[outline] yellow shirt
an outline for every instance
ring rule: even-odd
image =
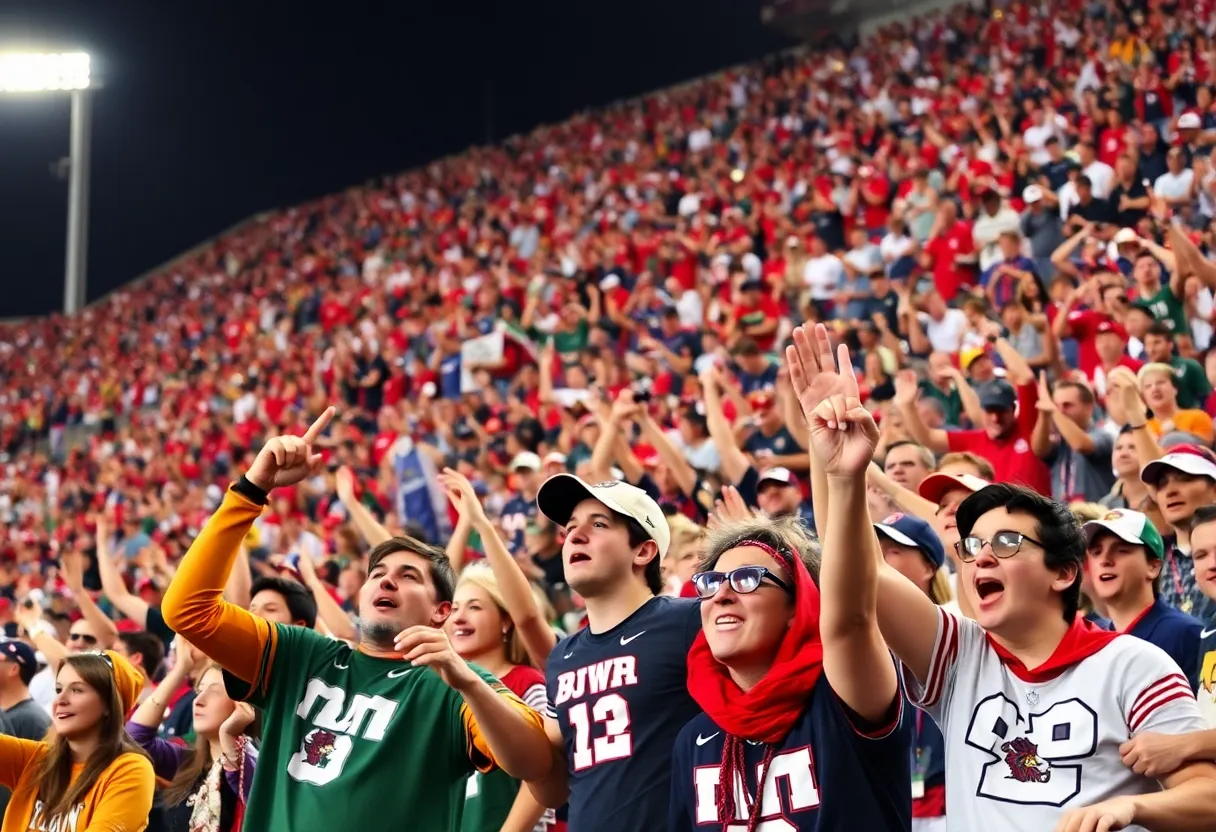
[[[144,832],[152,805],[155,778],[150,760],[142,755],[131,753],[121,755],[104,770],[81,802],[64,817],[43,818],[44,807],[36,792],[34,778],[38,762],[49,747],[44,743],[0,735],[0,784],[13,790],[0,832]],[[83,764],[74,764],[71,776],[73,783],[83,768]]]

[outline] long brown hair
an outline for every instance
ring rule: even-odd
[[[165,806],[175,806],[183,802],[198,789],[200,778],[204,771],[209,770],[214,761],[211,755],[211,742],[206,738],[198,734],[191,757],[179,767],[173,778],[165,787],[163,794]],[[259,734],[260,713],[255,710],[256,715],[253,723],[246,727],[244,734],[255,739]],[[218,663],[211,663],[198,678],[200,682],[204,674],[213,669],[222,669]]]
[[[148,755],[126,732],[124,707],[114,680],[114,672],[107,659],[100,654],[80,654],[65,658],[60,666],[69,665],[77,672],[83,681],[97,692],[106,707],[100,726],[97,745],[75,781],[71,781],[72,755],[67,739],[53,733],[48,737],[48,751],[38,762],[34,778],[37,794],[44,804],[46,819],[65,815],[85,797],[95,784],[98,778],[116,759],[125,754]]]

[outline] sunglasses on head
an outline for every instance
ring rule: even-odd
[[[85,651],[78,655],[94,657],[102,660],[113,672],[114,668],[114,664],[110,655],[101,650]]]
[[[965,562],[971,562],[976,559],[986,544],[990,546],[994,556],[1000,559],[1006,559],[1018,554],[1023,543],[1028,541],[1040,547],[1045,548],[1041,542],[1019,532],[1007,530],[1003,530],[995,533],[991,540],[986,541],[976,535],[969,535],[955,544],[955,550],[961,560]]]
[[[81,641],[88,645],[96,645],[98,641],[97,637],[92,635],[77,633],[69,633],[68,638],[69,642]]]

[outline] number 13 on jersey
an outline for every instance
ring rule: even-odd
[[[632,752],[632,737],[630,731],[630,715],[628,703],[621,694],[611,693],[601,696],[592,703],[581,702],[570,707],[567,712],[567,717],[574,732],[573,770],[580,771],[602,763],[629,757]]]

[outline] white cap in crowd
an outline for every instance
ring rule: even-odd
[[[658,504],[642,489],[621,481],[607,481],[591,485],[573,474],[558,474],[548,478],[538,491],[537,504],[540,510],[549,520],[564,527],[579,503],[588,498],[598,500],[613,511],[635,519],[657,545],[660,559],[666,555],[670,542],[670,531],[666,518]]]

